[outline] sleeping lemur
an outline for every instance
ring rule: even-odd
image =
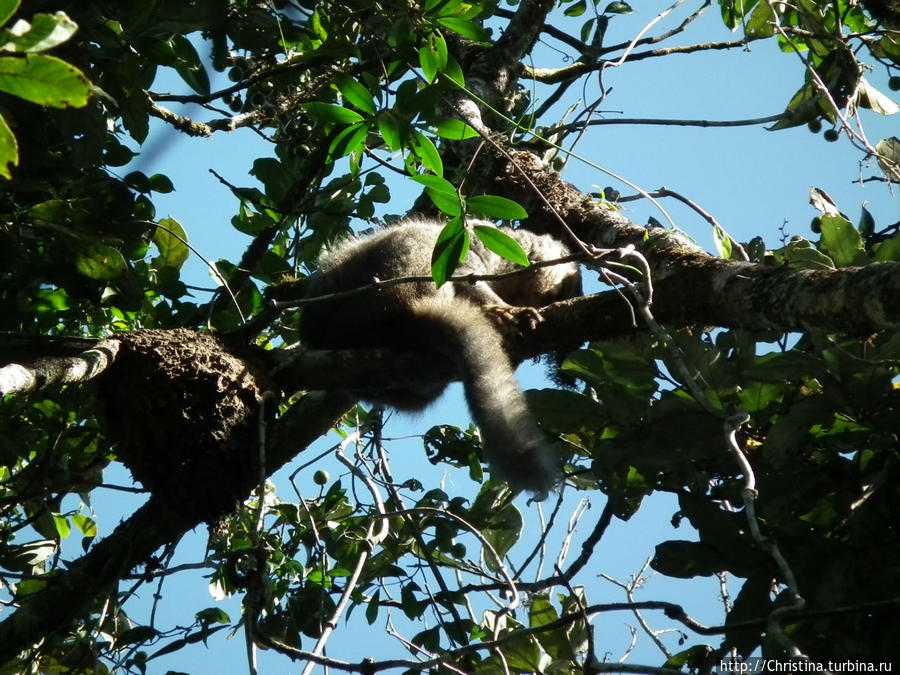
[[[345,298],[305,305],[301,320],[301,338],[310,347],[322,349],[393,348],[423,351],[452,361],[462,375],[467,403],[481,432],[486,459],[493,469],[515,489],[530,490],[543,498],[561,479],[560,463],[551,445],[540,431],[515,380],[513,366],[504,346],[503,331],[523,313],[533,321],[537,313],[523,308],[534,308],[581,293],[580,273],[576,264],[570,262],[535,268],[497,281],[451,281],[436,289],[433,281],[404,283],[368,290]],[[345,239],[321,256],[319,271],[310,277],[305,295],[312,297],[363,287],[378,280],[410,276],[430,276],[433,248],[444,225],[432,220],[408,219],[366,237]],[[419,411],[439,396],[448,382],[440,380],[427,389],[379,389],[376,385],[353,393],[361,399],[407,411]],[[492,253],[473,235],[467,257],[455,274],[497,275],[523,268]],[[532,263],[567,256],[570,250],[555,238],[522,230],[504,229],[520,244]],[[492,226],[490,222],[469,220],[469,224]]]

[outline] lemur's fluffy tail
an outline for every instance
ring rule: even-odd
[[[423,327],[427,326],[425,333],[435,332],[428,347],[444,353],[462,368],[465,395],[471,412],[480,430],[486,459],[494,470],[514,488],[531,491],[542,498],[559,483],[561,476],[560,464],[551,444],[541,433],[514,376],[514,369],[502,345],[502,337],[491,321],[478,306],[458,297],[450,299],[438,295],[419,299],[414,302],[412,312]]]

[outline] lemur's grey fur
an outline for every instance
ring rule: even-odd
[[[560,480],[560,464],[551,446],[538,428],[517,385],[512,364],[504,346],[502,328],[529,311],[514,308],[534,308],[581,293],[579,268],[573,262],[537,268],[497,281],[449,282],[437,289],[433,282],[402,283],[368,291],[342,299],[306,305],[301,320],[301,338],[310,347],[328,349],[365,348],[398,348],[422,351],[453,361],[461,373],[468,405],[481,432],[485,454],[492,468],[513,487],[545,495]],[[312,297],[363,287],[377,279],[430,275],[432,251],[443,225],[435,220],[409,219],[365,237],[345,239],[321,256],[319,271],[308,280],[306,295]],[[427,389],[384,389],[375,385],[351,393],[369,401],[408,411],[422,410],[442,392],[447,383],[439,381]],[[495,255],[473,236],[468,256],[454,274],[501,274],[522,268]],[[553,237],[522,230],[505,229],[523,248],[531,262],[556,259],[570,254],[567,248]],[[487,225],[491,223],[469,220],[469,224]]]

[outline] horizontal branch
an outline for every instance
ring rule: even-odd
[[[735,262],[704,256],[655,283],[652,315],[667,328],[718,327],[752,330],[802,331],[815,330],[832,333],[865,334],[900,325],[900,306],[893,299],[900,296],[900,264],[890,263],[835,270],[802,270]],[[413,390],[434,387],[434,383],[456,381],[461,375],[447,359],[437,355],[397,349],[279,351],[274,354],[282,360],[276,374],[285,390],[316,389],[329,391],[352,390],[363,399],[368,389],[375,398],[394,389]],[[555,303],[541,309],[541,322],[506,341],[517,363],[550,352],[576,348],[587,341],[622,338],[647,329],[636,312],[632,311],[626,293],[614,290]]]
[[[708,257],[676,269],[655,284],[651,310],[655,318],[668,328],[697,327],[718,327],[761,331],[774,330],[783,332],[816,330],[822,332],[864,335],[900,325],[900,308],[894,300],[900,296],[900,263],[873,264],[866,267],[834,270],[802,270],[729,261]],[[545,320],[523,342],[520,357],[527,358],[559,348],[561,339],[578,342],[627,336],[646,329],[629,306],[626,294],[610,291],[550,305],[542,311]]]
[[[517,152],[512,155],[515,166],[498,167],[492,191],[518,201],[530,213],[529,224],[534,228],[553,232],[560,217],[582,240],[606,249],[633,246],[647,258],[655,288],[652,312],[663,323],[674,327],[689,325],[791,331],[814,330],[861,334],[899,325],[900,315],[896,300],[900,293],[900,263],[875,263],[862,268],[809,270],[727,260],[712,257],[674,232],[661,227],[644,227],[631,222],[615,209],[597,202],[568,183],[531,153]],[[576,301],[572,319],[560,316],[559,323],[581,333],[621,332],[631,325],[631,313],[618,294]],[[558,319],[549,311],[547,324],[555,325]],[[552,213],[544,206],[548,200],[555,207]],[[548,328],[539,325],[536,334]]]
[[[693,632],[702,635],[719,635],[745,630],[760,630],[766,627],[768,618],[764,617],[720,626],[705,626],[689,616],[680,604],[664,601],[641,601],[597,604],[586,606],[582,612],[572,612],[544,624],[511,632],[496,638],[454,648],[425,660],[416,661],[401,659],[378,661],[367,660],[360,663],[355,663],[322,656],[279,642],[266,641],[272,647],[296,660],[306,660],[344,672],[373,673],[400,668],[413,669],[419,671],[446,664],[451,665],[464,655],[498,648],[523,639],[527,636],[535,636],[552,633],[582,621],[583,617],[619,611],[661,611],[670,619],[677,621]],[[864,612],[874,609],[895,608],[899,602],[895,597],[888,600],[821,611],[801,612],[789,612],[790,617],[807,618]],[[607,664],[591,663],[590,672],[631,673],[669,673],[676,674],[680,671],[663,667],[614,663]]]
[[[119,348],[119,342],[114,339],[100,341],[92,348],[73,356],[58,356],[38,358],[26,363],[10,363],[0,368],[0,396],[29,393],[47,387],[84,382],[93,379],[103,372],[113,363]]]
[[[530,79],[546,84],[554,84],[566,81],[594,71],[601,70],[613,62],[605,60],[599,60],[592,62],[577,62],[567,67],[550,69],[546,68],[534,68],[527,66],[523,66],[521,76]],[[658,49],[635,53],[628,56],[627,61],[636,61],[648,58],[677,54],[684,54],[702,51],[742,48],[746,46],[746,40],[726,42],[707,43]]]
[[[769,116],[734,120],[675,119],[651,118],[617,118],[595,119],[585,122],[577,122],[551,127],[543,134],[545,137],[557,133],[567,134],[580,130],[585,127],[611,125],[639,125],[672,126],[721,127],[729,127],[752,126],[778,121],[785,118],[785,113],[777,113]]]

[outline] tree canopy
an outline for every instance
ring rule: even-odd
[[[883,0],[704,0],[651,11],[618,1],[299,0],[0,1],[0,627],[0,673],[153,673],[202,645],[242,632],[251,674],[261,649],[308,669],[318,664],[349,672],[707,672],[727,660],[761,656],[812,662],[893,662],[900,601],[900,421],[900,222],[878,222],[865,204],[836,203],[824,188],[811,189],[812,232],[764,232],[743,242],[688,195],[634,185],[585,148],[603,125],[754,126],[760,134],[812,133],[856,151],[845,176],[889,196],[900,181],[900,137],[872,138],[866,120],[900,111],[890,92],[900,90],[900,9]],[[313,351],[297,343],[304,285],[324,245],[408,211],[448,222],[432,270],[435,283],[447,282],[477,232],[467,217],[504,221],[567,241],[590,282],[589,294],[542,308],[540,321],[509,340],[516,361],[551,354],[556,385],[529,392],[529,404],[566,459],[566,486],[540,506],[519,498],[481,464],[478,431],[441,424],[419,430],[428,459],[468,482],[467,493],[391,467],[381,414],[348,397],[346,389],[387,387],[402,377],[442,382],[456,378],[449,365],[402,350]],[[726,121],[606,116],[609,70],[745,49],[757,42],[778,44],[795,92],[771,118]],[[168,174],[141,171],[142,153],[174,137],[200,140],[250,128],[261,138],[249,187],[218,177],[234,200],[229,227],[246,247],[234,259],[208,260],[176,213],[161,218],[158,200],[176,187]],[[659,493],[674,497],[685,538],[660,540],[648,565],[621,587],[621,602],[603,602],[596,582],[612,552],[603,539],[614,521],[627,524]],[[706,577],[722,592],[719,619],[711,624],[691,615],[688,591],[674,603],[636,595],[650,569],[680,585]],[[166,625],[137,597],[166,594],[165,581],[184,575],[215,598],[188,611],[189,625]],[[650,660],[626,660],[632,647],[600,640],[596,617],[625,612],[654,651]],[[714,232],[714,251],[703,251],[666,206],[682,202]],[[123,519],[91,506],[108,489],[139,493],[145,500]],[[367,631],[371,659],[352,660],[326,645],[340,631]],[[174,550],[185,534],[205,523],[206,549],[192,564],[173,565]],[[336,426],[333,477],[303,451]],[[203,259],[217,288],[204,290],[184,270],[191,257]],[[642,30],[616,43],[611,28],[626,15],[640,15]],[[720,13],[719,37],[691,33],[699,16]],[[566,526],[565,513],[581,495],[604,504],[598,516],[576,508]],[[758,187],[736,175],[734,199],[759,199]],[[646,224],[628,219],[636,202],[656,209]],[[298,487],[290,471],[315,470],[314,486]],[[585,167],[590,185],[567,183],[574,165]],[[123,465],[135,483],[111,485]],[[162,89],[175,79],[191,90],[185,95]],[[239,598],[238,613],[223,610],[223,597]],[[519,252],[492,242],[510,260]]]

